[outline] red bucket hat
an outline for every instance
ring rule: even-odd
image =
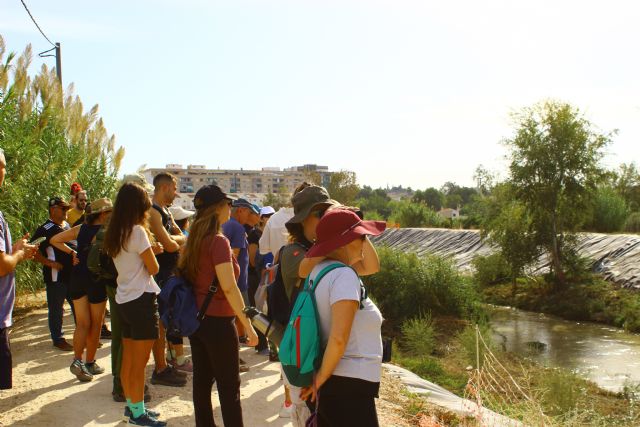
[[[371,235],[376,236],[382,233],[386,227],[385,221],[362,221],[353,211],[339,208],[335,208],[326,212],[318,223],[316,231],[317,237],[316,241],[307,253],[305,257],[313,257],[324,256],[341,247],[364,235]]]

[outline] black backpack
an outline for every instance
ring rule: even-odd
[[[271,267],[270,268],[276,269],[274,281],[267,287],[267,295],[268,317],[272,320],[276,321],[282,325],[286,325],[289,321],[290,315],[300,289],[298,288],[294,288],[290,301],[287,296],[281,270],[282,254],[285,247],[282,247],[279,252],[278,257],[278,263]],[[306,250],[307,249],[297,243],[292,243],[300,246]]]

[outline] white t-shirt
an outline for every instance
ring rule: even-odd
[[[141,225],[135,225],[129,238],[120,252],[113,260],[118,273],[117,282],[116,302],[122,304],[139,298],[143,293],[148,292],[160,293],[160,289],[146,268],[140,254],[152,246],[147,235],[147,234]]]
[[[276,256],[281,248],[289,243],[289,234],[285,224],[288,221],[294,216],[294,212],[293,208],[280,208],[280,210],[271,216],[264,228],[263,233],[259,241],[259,252],[264,255],[270,253]]]
[[[361,379],[373,382],[380,382],[381,374],[382,351],[381,326],[383,319],[378,307],[367,297],[363,302],[363,308],[357,310],[353,323],[345,352],[333,373],[335,375]],[[360,280],[355,271],[347,267],[341,267],[333,270],[326,274],[316,287],[315,294],[321,330],[323,345],[327,344],[331,327],[331,306],[339,301],[346,300],[360,301],[362,289]],[[325,267],[337,261],[327,260],[318,264],[311,273],[311,280]]]

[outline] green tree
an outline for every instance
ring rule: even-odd
[[[417,190],[412,197],[412,201],[418,203],[425,203],[428,207],[437,212],[442,209],[444,202],[444,194],[436,188],[431,187],[424,190]]]
[[[629,208],[634,211],[640,210],[640,172],[634,162],[628,164],[622,163],[617,172],[614,173],[613,185],[616,190],[625,200]]]
[[[360,191],[360,187],[358,186],[355,172],[345,171],[339,171],[331,174],[330,180],[327,189],[332,199],[336,200],[344,205],[351,206],[355,204],[356,197]]]
[[[391,200],[384,189],[378,189],[372,190],[369,186],[366,190],[365,188],[359,192],[358,197],[355,203],[366,215],[370,213],[378,218],[382,218],[386,219],[391,215],[392,209],[390,204]]]
[[[415,203],[407,201],[393,202],[393,212],[391,216],[391,221],[398,223],[402,227],[428,227],[441,226],[442,220],[436,212],[430,209],[425,205],[421,203]]]
[[[290,198],[286,191],[285,187],[281,187],[276,193],[272,192],[267,193],[265,197],[263,198],[262,202],[263,206],[269,206],[273,207],[276,211],[283,207],[289,206],[290,204],[289,200]]]
[[[516,198],[524,204],[531,219],[537,243],[546,248],[551,256],[553,273],[557,284],[561,286],[565,283],[564,262],[563,252],[572,250],[573,234],[586,222],[591,198],[604,173],[600,164],[604,149],[611,140],[611,135],[598,133],[589,121],[583,117],[579,110],[566,103],[548,101],[523,110],[514,116],[517,128],[513,137],[505,141],[510,150],[510,181],[514,188]]]
[[[482,235],[499,248],[501,257],[507,263],[512,284],[512,292],[515,297],[517,278],[523,275],[526,267],[533,263],[540,255],[540,251],[533,221],[524,204],[513,197],[513,189],[510,184],[506,183],[497,186],[492,194],[486,201],[486,214],[482,229]]]

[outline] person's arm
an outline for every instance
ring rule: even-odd
[[[271,249],[271,243],[270,239],[271,231],[271,223],[272,222],[268,221],[259,240],[259,250],[261,254],[274,253]]]
[[[178,245],[182,247],[186,242],[187,238],[187,236],[183,234],[182,230],[180,228],[176,223],[173,217],[174,216],[171,216],[172,230],[171,237]]]
[[[162,225],[162,218],[159,212],[155,209],[150,209],[150,230],[154,235],[156,240],[161,243],[163,247],[166,252],[170,253],[179,252],[180,246],[174,238],[174,237],[170,235]]]
[[[66,241],[67,242],[78,239],[77,238],[80,230],[80,226],[76,226],[55,235],[50,239],[50,244],[59,250],[67,254],[72,255],[72,252],[76,252],[73,249],[66,245]]]
[[[37,251],[38,246],[29,244],[27,242],[26,236],[12,244],[12,254],[8,254],[4,252],[0,252],[0,276],[4,276],[14,271],[17,265],[24,260],[32,258]]]
[[[365,276],[374,274],[380,271],[380,264],[378,255],[376,250],[367,235],[363,243],[363,259],[357,263],[352,266],[358,274],[360,276]]]
[[[143,251],[140,255],[147,270],[150,275],[152,276],[156,275],[159,271],[159,265],[155,256],[154,251],[152,247],[149,247]]]
[[[258,245],[254,243],[250,243],[248,248],[249,258],[249,262],[251,267],[256,267],[255,264],[255,256],[258,249]]]
[[[248,318],[243,311],[245,307],[243,299],[235,279],[233,264],[229,262],[219,264],[215,265],[215,271],[221,288],[226,298],[233,310],[237,318],[245,328],[248,340],[247,345],[252,347],[258,345],[258,338],[256,333]]]
[[[323,357],[321,366],[316,375],[315,382],[315,390],[319,389],[331,376],[337,365],[345,352],[354,319],[359,306],[358,301],[348,300],[342,300],[333,304],[331,308],[331,325],[330,334],[325,352]],[[316,398],[316,394],[313,386],[302,388],[300,398],[304,400],[310,397],[313,402]]]

